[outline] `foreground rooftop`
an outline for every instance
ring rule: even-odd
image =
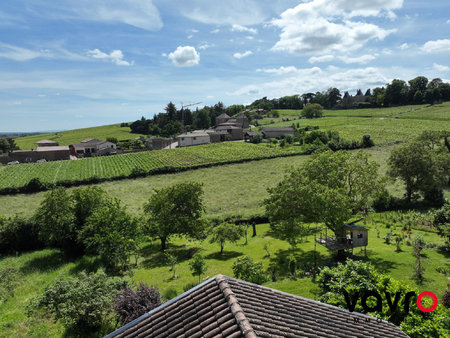
[[[377,322],[376,318],[353,312],[333,306],[221,275],[218,275],[151,311],[107,336],[114,337],[284,337],[409,337],[392,323],[384,321]]]

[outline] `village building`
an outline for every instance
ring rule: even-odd
[[[217,275],[147,313],[105,337],[219,337],[234,338],[243,337],[247,338],[264,337],[372,337],[400,338],[408,336],[392,323],[362,314],[294,295],[229,277],[221,275]]]
[[[160,150],[165,148],[171,145],[173,141],[169,138],[153,137],[147,139],[146,138],[144,142],[146,149],[151,150]]]
[[[177,138],[178,140],[178,146],[181,147],[191,146],[198,145],[207,144],[211,143],[210,135],[205,131],[203,130],[197,130],[193,132],[180,134]]]
[[[79,144],[75,144],[71,145],[71,154],[78,157],[87,157],[116,154],[116,144],[108,141],[103,141],[93,138],[89,138],[84,140]]]
[[[295,127],[290,126],[286,126],[288,127],[270,128],[262,128],[261,133],[265,139],[270,138],[277,138],[279,139],[284,137],[287,135],[294,135],[296,131]]]
[[[44,147],[57,146],[59,145],[57,141],[49,140],[43,140],[36,142],[37,147]]]
[[[2,162],[6,161],[6,163],[9,162],[17,161],[21,163],[28,163],[35,162],[39,160],[51,161],[66,160],[70,160],[70,151],[69,146],[40,146],[35,149],[27,150],[15,150],[9,153],[8,156],[2,159]]]

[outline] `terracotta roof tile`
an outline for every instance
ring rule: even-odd
[[[229,337],[233,338],[276,337],[402,337],[408,337],[393,324],[386,322],[377,322],[375,318],[357,313],[352,313],[340,308],[228,277],[218,275],[157,308],[107,336],[109,337]],[[359,323],[354,323],[355,319],[359,319]]]

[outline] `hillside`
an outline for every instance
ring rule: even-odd
[[[135,138],[144,135],[131,133],[130,127],[120,127],[120,124],[109,125],[86,128],[70,130],[54,133],[48,133],[29,136],[16,138],[15,141],[20,149],[30,149],[36,147],[36,142],[40,140],[47,139],[57,141],[61,145],[68,145],[78,143],[82,140],[88,138],[96,138],[104,141],[108,137],[113,137],[122,140],[135,139]]]
[[[432,106],[426,105],[417,105],[388,108],[355,109],[345,110],[324,110],[324,117],[317,119],[300,119],[301,110],[276,110],[281,115],[277,118],[268,117],[258,121],[260,126],[269,127],[274,127],[289,126],[294,123],[297,127],[315,126],[319,126],[321,130],[334,130],[339,131],[340,135],[347,140],[359,140],[363,134],[370,134],[376,145],[387,145],[410,140],[414,138],[424,130],[450,130],[450,102]]]

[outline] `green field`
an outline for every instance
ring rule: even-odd
[[[136,168],[142,169],[147,172],[167,168],[194,168],[202,166],[284,156],[291,154],[300,154],[303,150],[300,146],[295,146],[283,148],[269,144],[261,144],[257,145],[243,142],[224,142],[193,147],[141,152],[128,154],[80,159],[78,160],[10,165],[0,167],[0,188],[19,187],[26,184],[33,178],[38,178],[41,182],[52,183],[63,181],[87,180],[94,177],[109,178],[128,176]]]
[[[294,123],[300,127],[311,126],[318,126],[323,130],[337,130],[345,140],[360,140],[363,134],[370,134],[376,145],[387,145],[412,140],[424,130],[450,130],[450,101],[442,104],[433,106],[423,105],[405,106],[390,108],[380,108],[345,110],[324,110],[324,117],[317,119],[300,119],[301,110],[278,110],[280,118],[269,118],[258,120],[258,123],[267,127],[274,127],[289,126]]]
[[[104,182],[97,185],[113,196],[121,199],[133,213],[141,211],[141,207],[148,199],[154,189],[158,189],[172,184],[189,181],[202,182],[205,194],[206,214],[211,217],[222,217],[234,215],[239,215],[246,217],[256,214],[260,214],[264,211],[261,203],[267,196],[267,187],[272,187],[283,178],[286,168],[297,167],[310,157],[302,155],[297,156],[278,158],[212,167],[167,175],[156,175],[143,178]],[[23,194],[0,196],[0,215],[30,215],[39,204],[45,192],[26,195]],[[367,150],[380,165],[380,175],[384,174],[386,170],[386,163],[391,147],[375,147]],[[398,196],[403,193],[401,184],[391,185],[391,192]]]
[[[131,133],[130,127],[120,127],[120,124],[114,124],[112,125],[107,125],[103,126],[79,129],[65,131],[54,133],[48,133],[35,135],[16,138],[15,141],[20,149],[27,149],[36,148],[36,142],[45,139],[53,140],[59,143],[59,145],[69,145],[79,143],[83,140],[89,138],[96,138],[101,140],[105,140],[109,137],[113,137],[119,140],[128,140],[145,135]]]
[[[169,246],[169,251],[178,257],[177,274],[179,278],[172,281],[170,268],[159,249],[158,242],[149,242],[143,245],[138,265],[131,280],[144,282],[156,286],[163,292],[169,289],[175,289],[178,294],[182,293],[185,286],[196,281],[198,277],[193,277],[189,270],[187,253],[192,250],[202,253],[206,258],[208,269],[203,278],[211,277],[219,273],[233,276],[231,265],[238,256],[247,255],[260,262],[267,268],[271,261],[276,261],[291,254],[306,265],[311,266],[314,253],[314,241],[312,233],[294,250],[285,242],[273,237],[267,225],[258,225],[258,236],[252,239],[250,228],[248,245],[244,245],[244,240],[240,240],[237,244],[226,244],[223,256],[218,253],[219,247],[206,241],[187,241],[183,239],[175,239]],[[59,337],[64,336],[64,329],[60,323],[55,323],[48,317],[26,318],[25,308],[31,297],[43,292],[45,286],[50,285],[59,277],[72,276],[83,270],[91,271],[96,270],[98,266],[94,258],[86,256],[75,260],[68,260],[57,250],[43,250],[14,257],[8,257],[0,260],[0,269],[6,267],[16,267],[20,272],[22,277],[12,296],[0,306],[0,336],[5,337],[44,336]],[[434,249],[426,249],[422,252],[426,258],[425,283],[417,286],[410,278],[413,270],[414,258],[411,254],[412,248],[402,244],[402,252],[395,252],[395,245],[386,245],[381,238],[377,238],[373,226],[379,226],[382,238],[390,229],[385,229],[375,216],[373,221],[365,225],[370,229],[367,251],[367,259],[359,248],[354,250],[355,258],[369,261],[376,266],[378,270],[421,290],[431,291],[440,296],[445,289],[447,281],[446,276],[436,271],[436,267],[450,269],[448,258]],[[317,300],[319,288],[311,278],[296,279],[281,278],[275,282],[269,282],[263,285],[283,291]],[[319,265],[334,264],[330,253],[324,247],[317,245],[316,252]],[[441,244],[442,240],[436,234],[413,229],[413,236],[423,235],[428,243]],[[271,257],[267,258],[263,247],[265,242],[270,242]]]

